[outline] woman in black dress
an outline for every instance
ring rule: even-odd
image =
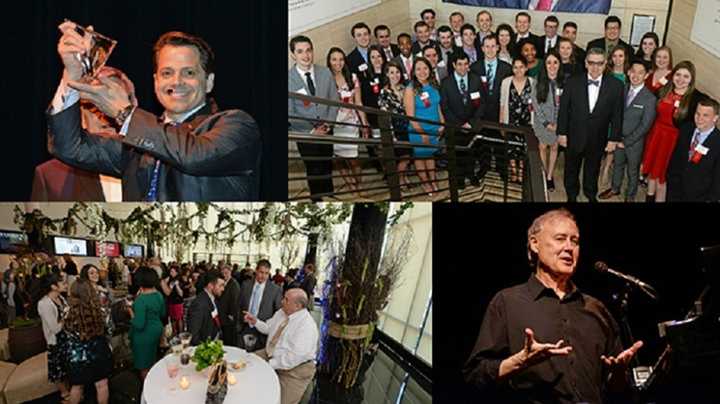
[[[378,102],[381,109],[396,114],[405,115],[405,109],[403,103],[403,96],[405,89],[402,73],[402,68],[400,64],[394,61],[390,61],[385,65],[384,72],[384,86],[380,94]],[[407,187],[409,183],[408,182],[406,173],[412,153],[412,149],[405,147],[395,147],[395,155],[397,158],[397,168],[400,179],[400,185]],[[392,117],[391,122],[396,141],[409,142],[407,128],[408,124],[407,120],[399,117]]]

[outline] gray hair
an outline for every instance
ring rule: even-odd
[[[527,252],[529,265],[534,268],[537,264],[537,254],[533,252],[530,246],[531,239],[541,232],[544,224],[553,219],[560,217],[568,218],[574,222],[576,222],[574,215],[568,210],[564,208],[551,210],[535,218],[528,230],[527,235]]]
[[[604,60],[606,57],[605,52],[603,49],[595,47],[588,50],[586,56],[586,61],[590,55],[599,55],[603,57]]]

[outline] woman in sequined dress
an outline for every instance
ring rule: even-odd
[[[80,278],[74,282],[70,288],[69,305],[69,311],[64,323],[64,329],[67,339],[65,356],[68,369],[68,378],[71,386],[70,403],[75,404],[79,403],[83,394],[83,386],[94,382],[97,393],[97,403],[102,404],[107,404],[109,395],[108,384],[108,377],[112,369],[112,356],[106,334],[105,322],[96,290],[88,280]]]
[[[63,323],[68,311],[68,304],[61,294],[67,292],[67,283],[55,274],[44,275],[41,281],[43,290],[40,295],[44,296],[38,302],[37,307],[42,323],[44,336],[47,344],[48,358],[47,362],[48,368],[48,380],[52,383],[56,384],[61,394],[63,401],[69,400],[70,393],[66,385],[67,371],[62,353],[63,349],[62,344],[58,344],[58,340],[63,341],[61,337],[56,336],[61,333],[63,328]]]

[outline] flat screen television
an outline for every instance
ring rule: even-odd
[[[144,256],[143,252],[144,248],[144,246],[143,245],[135,244],[125,244],[124,247],[123,256],[126,257],[140,258]]]
[[[119,257],[121,252],[120,248],[120,244],[116,242],[104,241],[105,242],[97,241],[95,244],[95,253],[98,257],[102,256],[109,257]]]
[[[54,254],[66,254],[80,256],[87,256],[88,254],[87,240],[74,238],[55,236],[53,239]]]
[[[0,230],[0,253],[15,254],[20,252],[25,247],[27,247],[28,243],[27,235],[23,232],[15,231]]]

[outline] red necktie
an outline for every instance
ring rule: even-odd
[[[539,1],[536,7],[536,11],[551,11],[552,4],[552,0],[539,0]]]

